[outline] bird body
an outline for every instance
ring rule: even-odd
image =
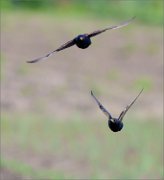
[[[91,38],[100,34],[108,30],[117,29],[125,26],[129,24],[135,17],[134,17],[129,20],[122,23],[120,25],[110,26],[101,30],[97,30],[92,32],[92,33],[85,34],[81,34],[77,36],[71,40],[62,45],[58,48],[51,52],[41,57],[37,58],[33,60],[27,61],[29,63],[33,63],[37,62],[41,60],[47,59],[50,56],[56,52],[58,52],[65,49],[70,47],[74,45],[75,45],[80,48],[83,49],[84,49],[88,48],[91,44]]]
[[[75,39],[75,43],[77,46],[78,47],[82,49],[85,49],[91,45],[91,41],[90,37],[86,34],[81,34],[83,35],[78,35]]]
[[[142,89],[135,99],[127,106],[126,107],[120,114],[118,118],[113,118],[111,115],[100,102],[95,96],[91,90],[91,95],[94,99],[103,113],[108,117],[108,126],[113,132],[117,132],[121,130],[123,127],[123,121],[122,123],[123,118],[129,109],[134,103],[142,92],[144,90]]]
[[[114,119],[109,119],[108,121],[108,125],[110,129],[114,132],[116,132],[120,131],[123,127],[123,122],[117,119],[118,118],[112,118]]]

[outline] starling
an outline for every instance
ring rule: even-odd
[[[26,61],[29,63],[34,63],[47,58],[53,54],[53,53],[58,52],[65,49],[70,47],[74,45],[75,45],[80,48],[83,49],[84,49],[88,48],[91,44],[91,38],[108,30],[121,28],[122,27],[127,25],[136,17],[134,17],[129,20],[124,22],[119,25],[112,26],[105,28],[101,30],[98,30],[91,33],[85,34],[81,34],[76,37],[73,39],[67,42],[61,46],[57,49],[49,53],[44,56],[38,58],[30,61]]]
[[[120,131],[123,127],[123,123],[122,121],[126,113],[129,109],[134,103],[142,92],[144,90],[142,89],[135,99],[128,105],[126,107],[120,114],[118,118],[113,118],[111,115],[104,107],[94,95],[92,91],[91,92],[92,97],[94,98],[99,107],[102,111],[108,118],[108,125],[110,129],[114,132],[116,132]]]

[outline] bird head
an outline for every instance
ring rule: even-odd
[[[122,121],[118,120],[117,118],[113,118],[108,120],[108,125],[110,129],[114,132],[120,131],[123,127],[123,125]]]

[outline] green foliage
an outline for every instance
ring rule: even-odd
[[[143,22],[145,23],[162,25],[163,21],[163,1],[161,0],[154,0],[144,1],[140,0],[134,1],[126,0],[122,1],[122,0],[115,1],[109,0],[110,1],[104,0],[68,0],[70,1],[64,0],[54,0],[56,1],[50,0],[25,0],[27,1],[19,0],[2,0],[1,4],[2,8],[2,9],[6,9],[15,10],[15,9],[32,10],[36,11],[37,10],[43,11],[44,13],[49,12],[54,13],[58,13],[64,16],[72,15],[75,16],[79,15],[92,16],[99,18],[118,18],[123,19],[128,18],[134,16],[136,16],[138,20]]]
[[[44,1],[46,0],[2,0],[1,4],[2,6],[2,8],[8,8],[6,9],[10,8],[12,9],[16,8],[31,9],[39,9],[44,7],[45,8],[46,6],[50,6],[52,2],[53,1],[48,0]]]

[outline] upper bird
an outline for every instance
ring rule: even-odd
[[[102,29],[103,30],[98,30],[88,34],[81,34],[76,37],[73,39],[64,44],[57,49],[49,53],[44,56],[38,58],[30,61],[26,61],[29,63],[34,63],[47,58],[53,54],[53,53],[58,52],[74,45],[75,45],[80,48],[82,49],[86,49],[87,47],[91,45],[91,37],[93,37],[104,32],[108,30],[120,28],[129,24],[135,17],[131,18],[130,20],[123,22],[119,25],[112,26]]]
[[[142,89],[135,99],[128,105],[126,107],[120,114],[118,118],[113,118],[111,115],[98,100],[94,95],[92,91],[91,92],[92,97],[94,98],[97,103],[99,107],[109,119],[108,120],[108,125],[110,129],[114,132],[116,132],[120,131],[123,127],[123,121],[122,123],[123,117],[124,117],[126,113],[129,109],[134,103],[142,92],[144,90]]]

